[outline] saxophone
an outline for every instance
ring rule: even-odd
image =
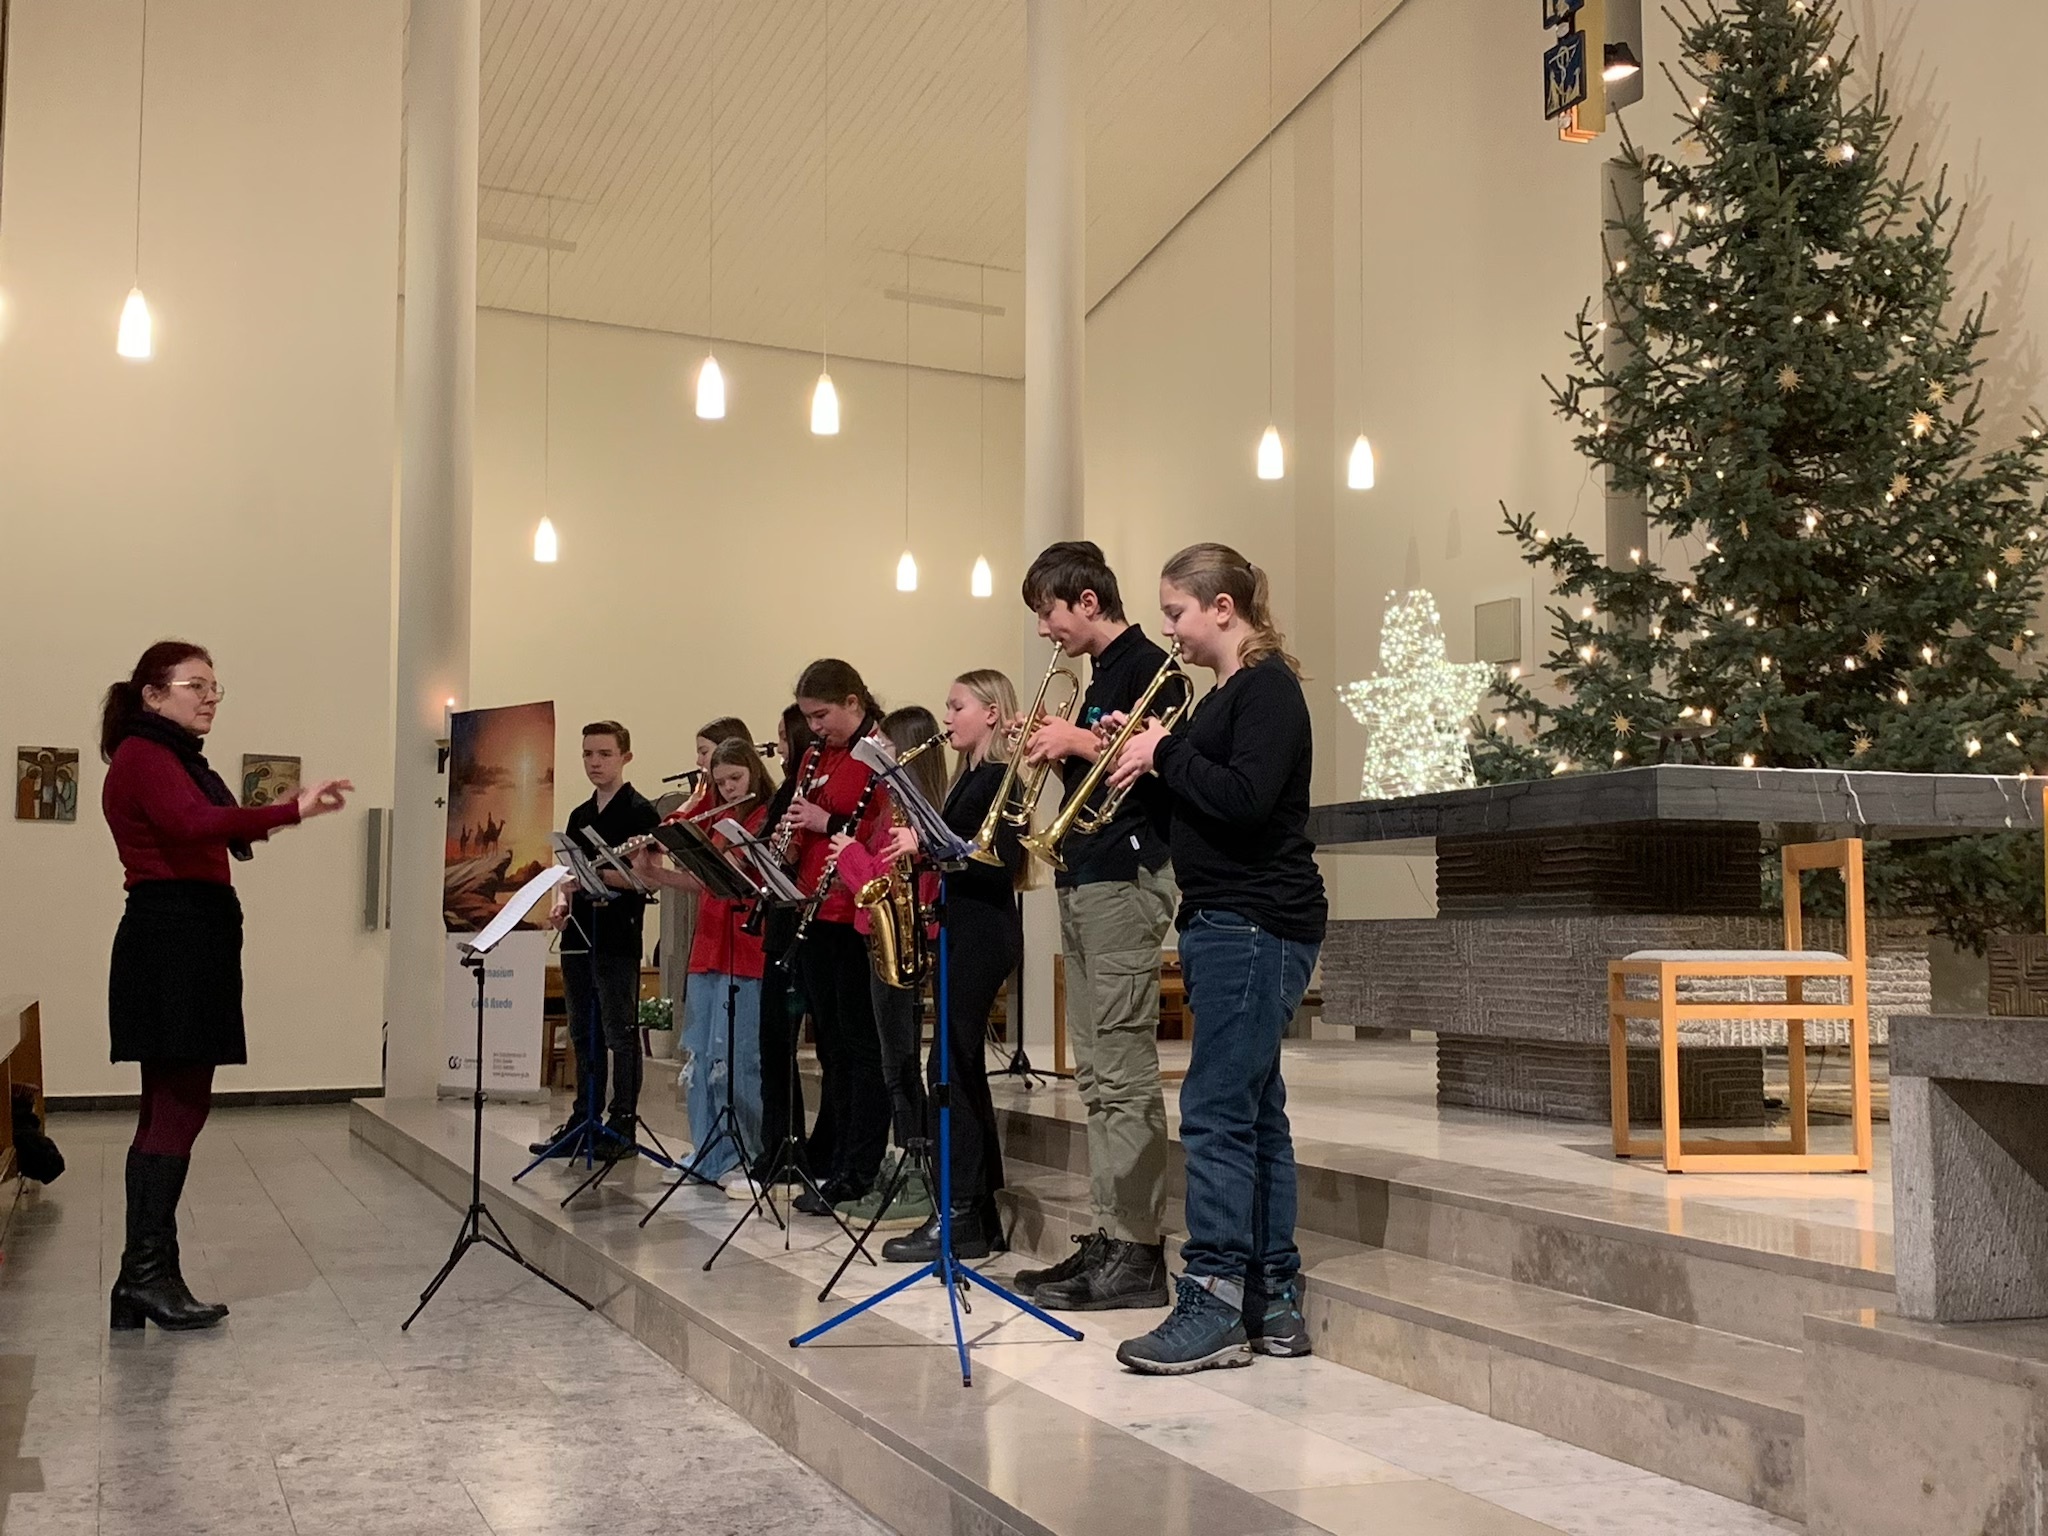
[[[905,856],[893,860],[888,873],[866,882],[854,893],[855,906],[869,917],[868,945],[873,972],[886,986],[898,990],[916,990],[928,971],[927,937],[913,861]],[[903,826],[909,823],[899,804],[892,798],[891,806],[893,825]]]

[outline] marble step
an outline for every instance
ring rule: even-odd
[[[1304,1306],[1319,1354],[1336,1362],[1795,1520],[1805,1515],[1802,1351],[1392,1252],[1367,1250],[1323,1258],[1310,1271]]]
[[[1297,1139],[1300,1229],[1344,1242],[1396,1252],[1673,1320],[1799,1348],[1805,1315],[1894,1305],[1889,1237],[1696,1199],[1674,1179],[1667,1195],[1612,1189],[1357,1146]],[[1084,1180],[1087,1166],[1085,1126],[1056,1113],[1000,1108],[1007,1156]],[[1170,1195],[1178,1200],[1184,1190],[1182,1147],[1177,1138],[1169,1146]],[[1065,1213],[1049,1210],[1042,1219],[1058,1229]]]
[[[1805,1505],[1801,1350],[1396,1251],[1372,1248],[1305,1227],[1297,1232],[1307,1279],[1304,1304],[1318,1354],[1340,1364],[1778,1514],[1800,1519]],[[1013,1245],[1048,1259],[1063,1257],[1088,1220],[1085,1179],[1009,1159],[1006,1199]],[[1170,1228],[1182,1221],[1177,1204],[1167,1211]]]

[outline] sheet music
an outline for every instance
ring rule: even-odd
[[[571,870],[584,895],[596,902],[610,902],[618,893],[604,883],[593,864],[573,843],[566,833],[550,833],[550,839],[559,862]]]
[[[716,832],[745,854],[755,871],[766,894],[776,902],[795,903],[805,900],[803,894],[762,843],[750,835],[735,818],[725,818],[715,824]]]
[[[461,946],[472,955],[487,954],[515,929],[542,897],[566,880],[572,878],[572,872],[565,864],[549,866],[523,884],[507,901],[496,918],[472,940]]]
[[[644,897],[653,897],[654,893],[627,864],[623,862],[594,827],[586,825],[582,830],[599,861],[619,872],[627,881],[630,889]]]
[[[940,864],[957,863],[968,858],[974,851],[974,844],[960,837],[945,821],[940,811],[933,807],[897,761],[893,751],[885,741],[869,736],[852,747],[852,755],[885,779],[891,794],[918,835],[921,848],[927,857]]]

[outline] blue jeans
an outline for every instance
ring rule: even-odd
[[[740,1163],[740,1150],[729,1135],[718,1134],[716,1146],[710,1145],[714,1124],[725,1105],[728,1079],[731,1083],[739,1127],[749,1159],[761,1156],[762,1115],[759,1011],[761,980],[700,972],[689,975],[685,989],[682,1043],[689,1053],[687,1107],[693,1141],[702,1160],[695,1165],[699,1175],[718,1180]],[[737,983],[730,1057],[728,1053],[727,1006],[728,986]]]
[[[1183,1247],[1184,1268],[1192,1276],[1279,1289],[1298,1274],[1301,1262],[1293,1239],[1297,1202],[1295,1162],[1280,1067],[1282,1036],[1306,989],[1321,946],[1283,940],[1231,912],[1205,910],[1193,913],[1179,939],[1179,952],[1194,1028],[1191,1064],[1178,1096],[1185,1156],[1187,1237]]]

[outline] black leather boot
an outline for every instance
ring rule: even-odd
[[[110,1296],[110,1327],[119,1330],[142,1328],[147,1320],[167,1329],[185,1330],[216,1326],[226,1314],[226,1308],[198,1303],[190,1294],[177,1270],[175,1205],[190,1159],[130,1150],[126,1168],[127,1242],[120,1273]]]
[[[176,1214],[189,1173],[191,1160],[189,1156],[168,1159],[174,1166],[165,1206],[171,1282],[186,1302],[193,1307],[212,1311],[223,1318],[230,1314],[227,1304],[202,1302],[193,1297],[182,1275],[179,1245],[176,1224]]]
[[[992,1253],[993,1247],[978,1202],[954,1205],[951,1220],[953,1258],[961,1261],[985,1259]],[[891,1239],[883,1245],[882,1258],[891,1263],[931,1263],[939,1256],[940,1217],[935,1213],[924,1225],[912,1232]]]
[[[1163,1244],[1142,1244],[1112,1239],[1100,1248],[1094,1265],[1064,1282],[1038,1285],[1031,1298],[1042,1309],[1057,1311],[1090,1311],[1165,1307],[1170,1300]]]

